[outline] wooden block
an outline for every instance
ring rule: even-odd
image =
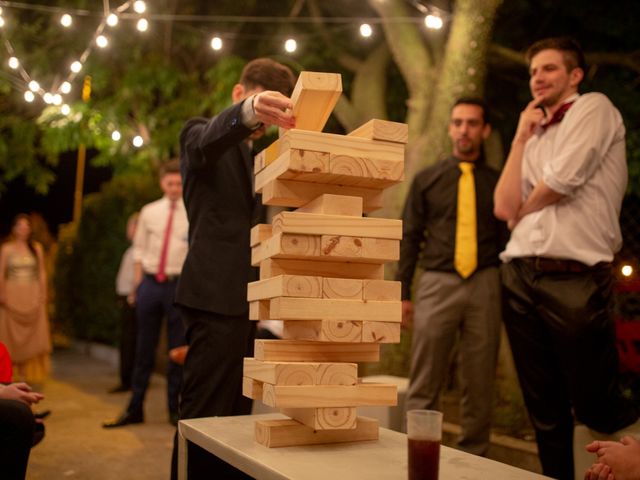
[[[313,235],[338,235],[398,240],[402,240],[402,221],[400,220],[369,217],[359,218],[335,215],[323,215],[295,212],[282,212],[273,217],[273,233],[287,233]]]
[[[384,302],[356,300],[279,297],[270,300],[270,314],[272,319],[283,320],[351,320],[358,321],[362,320],[401,323],[401,301]]]
[[[349,236],[311,235],[303,235],[274,232],[273,236],[252,248],[251,264],[257,266],[267,259],[293,259],[315,261],[366,263],[381,264],[395,260],[399,249],[399,241],[384,239],[368,239]],[[342,278],[354,278],[358,275],[333,275]],[[320,274],[320,272],[309,272],[313,274]]]
[[[265,159],[266,153],[266,149],[259,152],[259,153],[254,156],[254,174],[256,174],[262,170],[266,165]]]
[[[356,187],[352,186],[346,186],[335,184],[321,184],[302,181],[286,180],[279,180],[273,180],[265,184],[262,189],[262,198],[263,204],[268,205],[291,207],[296,208],[303,206],[324,193],[340,195],[361,197],[363,200],[363,211],[366,213],[380,209],[383,205],[382,189]]]
[[[263,383],[277,385],[355,385],[358,379],[357,364],[353,363],[302,362],[268,362],[257,360],[253,358],[244,358],[244,365],[243,376]]]
[[[332,183],[337,183],[347,185],[376,188],[384,188],[398,183],[404,180],[404,160],[390,160],[362,157],[357,157],[345,155],[331,155],[329,161],[329,173],[333,175],[329,177]]]
[[[255,246],[259,244],[268,238],[272,237],[272,226],[269,224],[258,224],[253,227],[250,232],[250,246]]]
[[[258,301],[253,301],[249,303],[249,320],[270,320],[270,307],[269,300],[260,300]]]
[[[290,340],[307,340],[321,342],[343,342],[362,343],[362,321],[338,321],[332,320],[298,321],[283,321],[283,338]]]
[[[299,76],[291,96],[293,107],[293,114],[296,120],[296,129],[320,132],[323,128],[342,92],[341,74],[331,73],[303,71]]]
[[[372,119],[348,134],[350,136],[365,138],[372,140],[379,140],[391,142],[395,142],[405,144],[408,142],[408,125],[403,123],[387,121],[387,120]]]
[[[260,171],[255,177],[255,191],[258,192],[262,191],[264,185],[275,179],[295,179],[302,176],[309,182],[321,182],[326,179],[329,172],[329,160],[330,156],[328,152],[296,149],[285,150],[279,155],[277,159]]]
[[[369,301],[401,301],[401,282],[397,281],[377,280],[363,280],[363,299]]]
[[[322,298],[342,299],[363,300],[363,281],[358,279],[332,278],[322,278]]]
[[[247,397],[252,399],[261,401],[263,396],[262,383],[251,378],[244,376],[243,379],[242,390],[243,396]]]
[[[281,275],[271,278],[249,283],[247,299],[250,302],[258,300],[284,296],[312,298],[318,298],[322,297],[323,283],[322,277],[314,276]]]
[[[357,422],[357,408],[353,407],[333,407],[331,408],[287,408],[282,410],[282,413],[303,424],[315,430],[342,430],[355,429]]]
[[[399,257],[399,251],[400,241],[398,240],[369,238],[361,237],[334,235],[322,235],[321,240],[320,249],[322,256],[329,257],[334,257],[341,260],[359,262],[376,262],[374,263],[398,261]]]
[[[333,155],[342,155],[366,158],[376,158],[382,160],[404,161],[404,145],[397,143],[367,139],[354,136],[348,136],[295,129],[290,129],[279,140],[279,155],[290,149],[296,149],[329,153]]]
[[[362,342],[385,343],[385,344],[394,343],[399,343],[401,339],[401,324],[388,322],[372,322],[364,321],[363,323]]]
[[[317,261],[305,259],[304,260],[290,259],[279,259],[273,258],[265,259],[260,262],[260,278],[263,279],[282,274],[317,275],[328,277],[346,278],[379,279],[384,279],[384,265],[380,264],[366,263],[356,263],[329,261],[331,258],[324,258]]]
[[[378,440],[378,420],[362,417],[357,417],[356,429],[340,430],[315,430],[292,419],[280,420],[266,420],[255,422],[255,441],[269,448],[303,445],[307,445],[374,440]]]
[[[299,207],[296,211],[304,213],[340,215],[362,217],[363,211],[363,199],[358,196],[351,196],[327,194],[323,194],[305,205]]]
[[[388,406],[397,405],[397,386],[393,384],[362,383],[351,386],[319,385],[303,385],[299,386],[281,385],[273,385],[264,383],[263,388],[263,404],[278,408],[311,408],[373,406],[383,405]]]
[[[325,343],[297,340],[270,340],[256,339],[254,351],[255,359],[263,361],[280,361],[301,362],[305,361],[328,362],[378,362],[380,355],[380,346],[376,344],[355,343]]]

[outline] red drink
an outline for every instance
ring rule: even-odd
[[[409,439],[408,441],[408,462],[409,480],[438,480],[440,449],[440,441],[420,439]]]

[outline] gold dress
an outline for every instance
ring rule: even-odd
[[[5,344],[11,356],[14,370],[14,381],[24,381],[35,384],[42,383],[48,375],[50,368],[50,359],[51,345],[49,325],[45,304],[42,300],[38,275],[38,267],[37,258],[32,254],[9,254],[7,260],[7,267],[5,273],[5,285],[6,303],[0,307],[0,341]]]

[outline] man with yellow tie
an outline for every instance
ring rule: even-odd
[[[406,409],[438,409],[440,391],[445,382],[449,362],[455,342],[459,337],[460,367],[462,383],[461,416],[462,433],[458,441],[459,448],[472,454],[486,455],[489,444],[494,379],[500,335],[500,283],[498,271],[499,255],[507,236],[506,226],[493,216],[493,191],[500,173],[485,165],[482,147],[491,130],[484,101],[474,98],[460,98],[451,110],[448,132],[453,144],[453,155],[419,172],[415,177],[405,204],[403,216],[403,235],[397,279],[402,282],[403,324],[405,328],[413,328],[410,383]],[[415,312],[411,297],[413,276],[417,265],[423,270],[414,291]]]

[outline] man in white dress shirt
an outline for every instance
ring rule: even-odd
[[[160,185],[164,195],[158,200],[145,205],[141,210],[133,243],[135,299],[137,323],[136,355],[132,383],[132,397],[126,410],[119,418],[103,424],[103,428],[113,428],[144,421],[143,406],[145,394],[154,365],[155,354],[163,318],[167,317],[167,332],[168,348],[171,349],[185,344],[183,325],[178,311],[173,305],[175,289],[188,249],[188,222],[182,196],[182,183],[178,160],[173,160],[162,166],[160,174]],[[175,425],[178,419],[178,401],[182,377],[182,366],[168,360],[167,379],[169,421]]]
[[[562,480],[574,479],[572,443],[574,418],[601,433],[611,433],[631,424],[638,418],[634,407],[621,396],[617,379],[618,363],[611,306],[613,277],[611,263],[622,242],[619,224],[619,215],[627,180],[625,148],[625,128],[620,114],[607,97],[599,93],[578,94],[578,87],[584,76],[585,68],[584,56],[576,41],[568,38],[550,38],[534,43],[527,53],[532,100],[522,112],[507,161],[495,191],[495,215],[508,222],[513,234],[502,255],[502,281],[505,289],[504,318],[526,404],[534,427],[544,474]]]

